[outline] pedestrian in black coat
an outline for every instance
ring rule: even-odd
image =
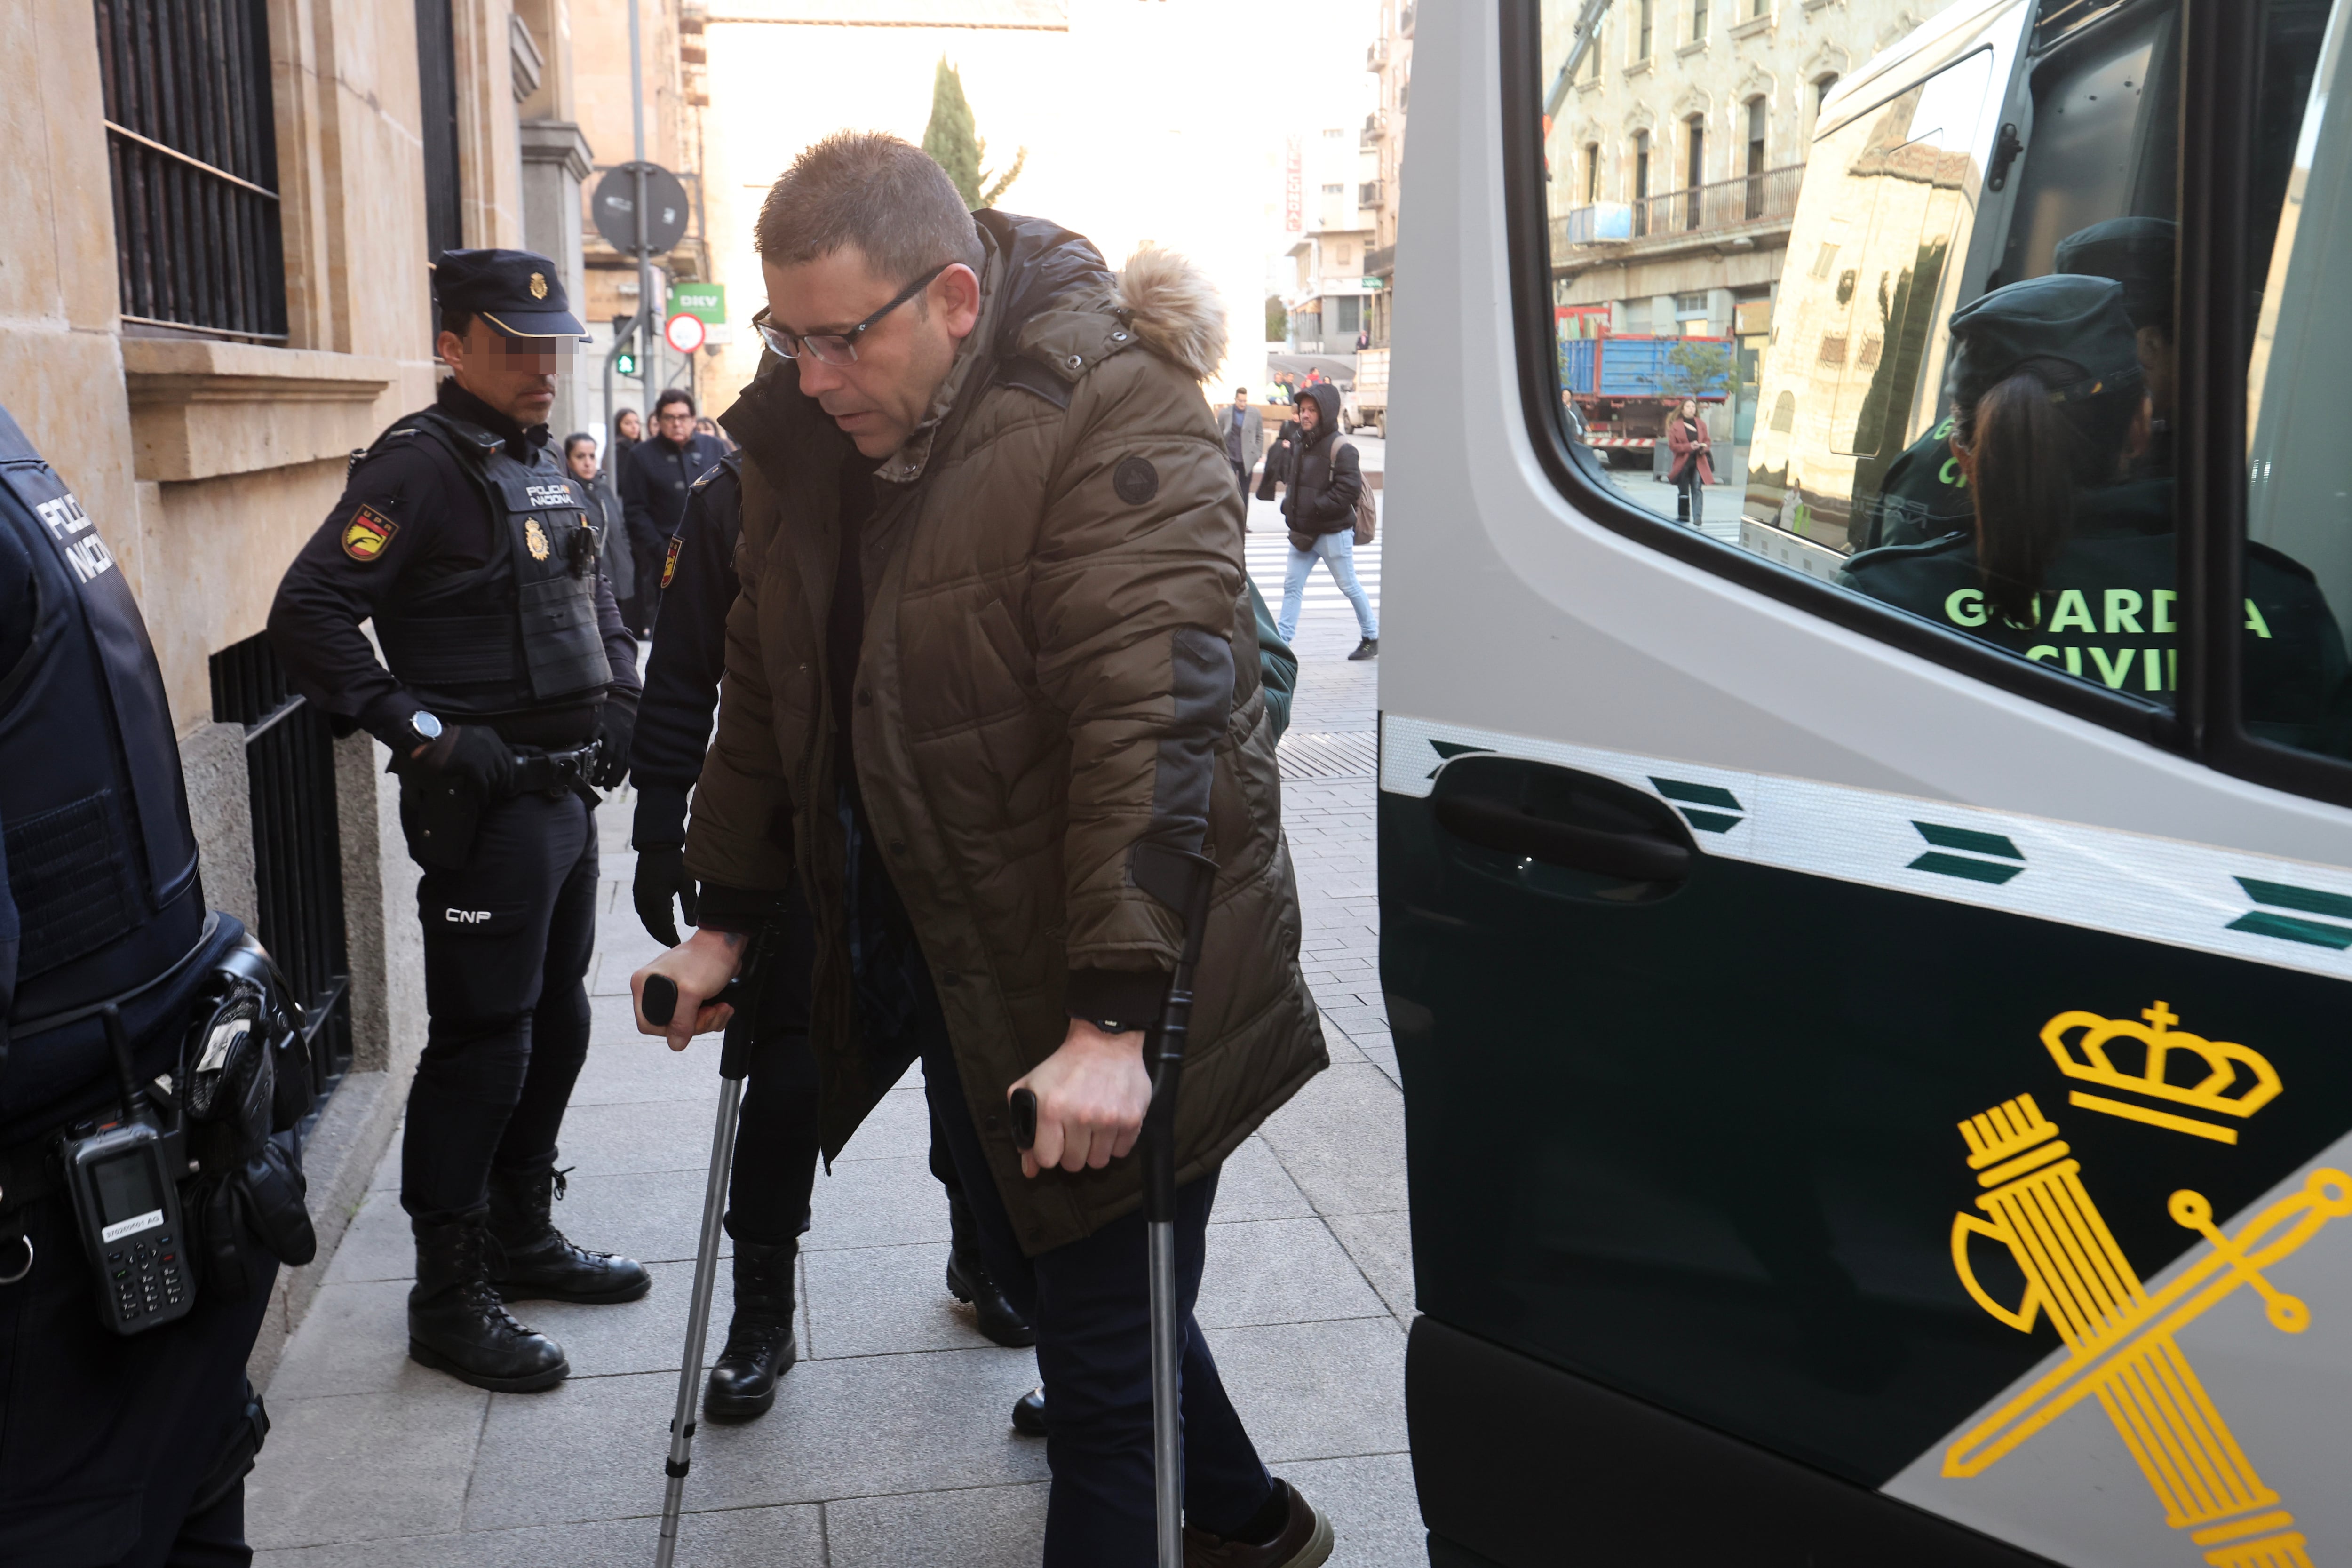
[[[640,584],[658,584],[668,539],[677,534],[685,514],[690,487],[726,455],[719,440],[697,431],[693,397],[679,388],[665,390],[656,401],[652,434],[630,450],[621,470],[620,491]],[[641,588],[640,596],[648,631],[657,605],[657,588]]]

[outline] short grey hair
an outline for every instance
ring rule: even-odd
[[[845,247],[855,247],[880,279],[901,287],[946,262],[960,262],[978,271],[984,257],[977,227],[953,182],[940,166],[921,150],[888,133],[840,132],[814,143],[800,154],[766,196],[755,227],[755,248],[764,261],[782,268],[827,257]]]

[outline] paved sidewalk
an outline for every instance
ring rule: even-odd
[[[413,1261],[396,1194],[397,1139],[267,1392],[275,1427],[247,1490],[250,1533],[263,1568],[538,1568],[649,1564],[716,1093],[715,1039],[677,1058],[631,1028],[626,978],[654,950],[631,912],[625,803],[604,808],[604,918],[591,982],[596,1017],[593,1048],[563,1132],[562,1161],[574,1170],[558,1223],[583,1241],[645,1259],[656,1285],[645,1301],[604,1309],[530,1302],[521,1315],[565,1343],[573,1376],[541,1394],[487,1394],[407,1362],[403,1312]],[[1378,988],[1370,749],[1378,667],[1343,661],[1357,635],[1345,608],[1311,605],[1297,638],[1305,666],[1286,769],[1286,814],[1306,904],[1306,955],[1334,1063],[1240,1150],[1224,1169],[1199,1316],[1264,1457],[1330,1514],[1347,1568],[1415,1568],[1426,1561],[1406,1453],[1401,1372],[1412,1306],[1400,1091]],[[801,1359],[763,1420],[699,1431],[679,1563],[765,1568],[1010,1568],[1036,1563],[1047,1476],[1043,1445],[1011,1434],[1009,1406],[1036,1380],[1033,1354],[991,1345],[943,1289],[947,1211],[925,1163],[928,1135],[918,1072],[892,1093],[819,1184],[802,1262]],[[713,1342],[729,1311],[722,1269]]]

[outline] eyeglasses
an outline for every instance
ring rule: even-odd
[[[856,341],[889,313],[921,292],[953,262],[943,262],[914,281],[860,322],[841,333],[794,334],[772,323],[764,309],[753,319],[753,324],[767,345],[783,359],[796,359],[804,348],[811,357],[826,364],[844,365],[856,362]]]

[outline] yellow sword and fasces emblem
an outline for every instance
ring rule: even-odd
[[[2244,1453],[2176,1342],[2181,1330],[2242,1285],[2262,1298],[2270,1322],[2283,1333],[2301,1333],[2312,1321],[2306,1304],[2275,1286],[2265,1272],[2297,1251],[2331,1220],[2352,1215],[2352,1175],[2328,1167],[2310,1172],[2301,1190],[2264,1208],[2231,1236],[2218,1229],[2206,1196],[2188,1189],[2172,1194],[2167,1210],[2176,1224],[2202,1237],[2210,1248],[2162,1289],[2150,1292],[2128,1263],[2082,1181],[2080,1163],[2028,1093],[1959,1123],[1984,1215],[1956,1214],[1949,1239],[1954,1266],[1967,1293],[1993,1318],[2022,1332],[2047,1318],[2070,1352],[2064,1360],[1948,1447],[1942,1473],[1954,1479],[1979,1476],[2085,1398],[2096,1397],[2167,1511],[2168,1525],[2187,1531],[2212,1568],[2312,1568],[2305,1537]],[[2255,1050],[2171,1029],[2180,1019],[2160,1000],[2132,1022],[2072,1010],[2049,1020],[2040,1037],[2065,1077],[2223,1116],[2247,1119],[2283,1091],[2278,1072]],[[2072,1106],[2216,1142],[2236,1143],[2238,1131],[2219,1122],[2074,1090]],[[1998,1302],[1977,1279],[1969,1255],[1970,1237],[1981,1236],[2007,1247],[2028,1283],[2015,1308]],[[2171,1081],[2168,1063],[2184,1051],[2205,1063],[2206,1076],[2188,1088]],[[2117,1063],[2109,1048],[2121,1040],[2138,1043],[2137,1068]]]

